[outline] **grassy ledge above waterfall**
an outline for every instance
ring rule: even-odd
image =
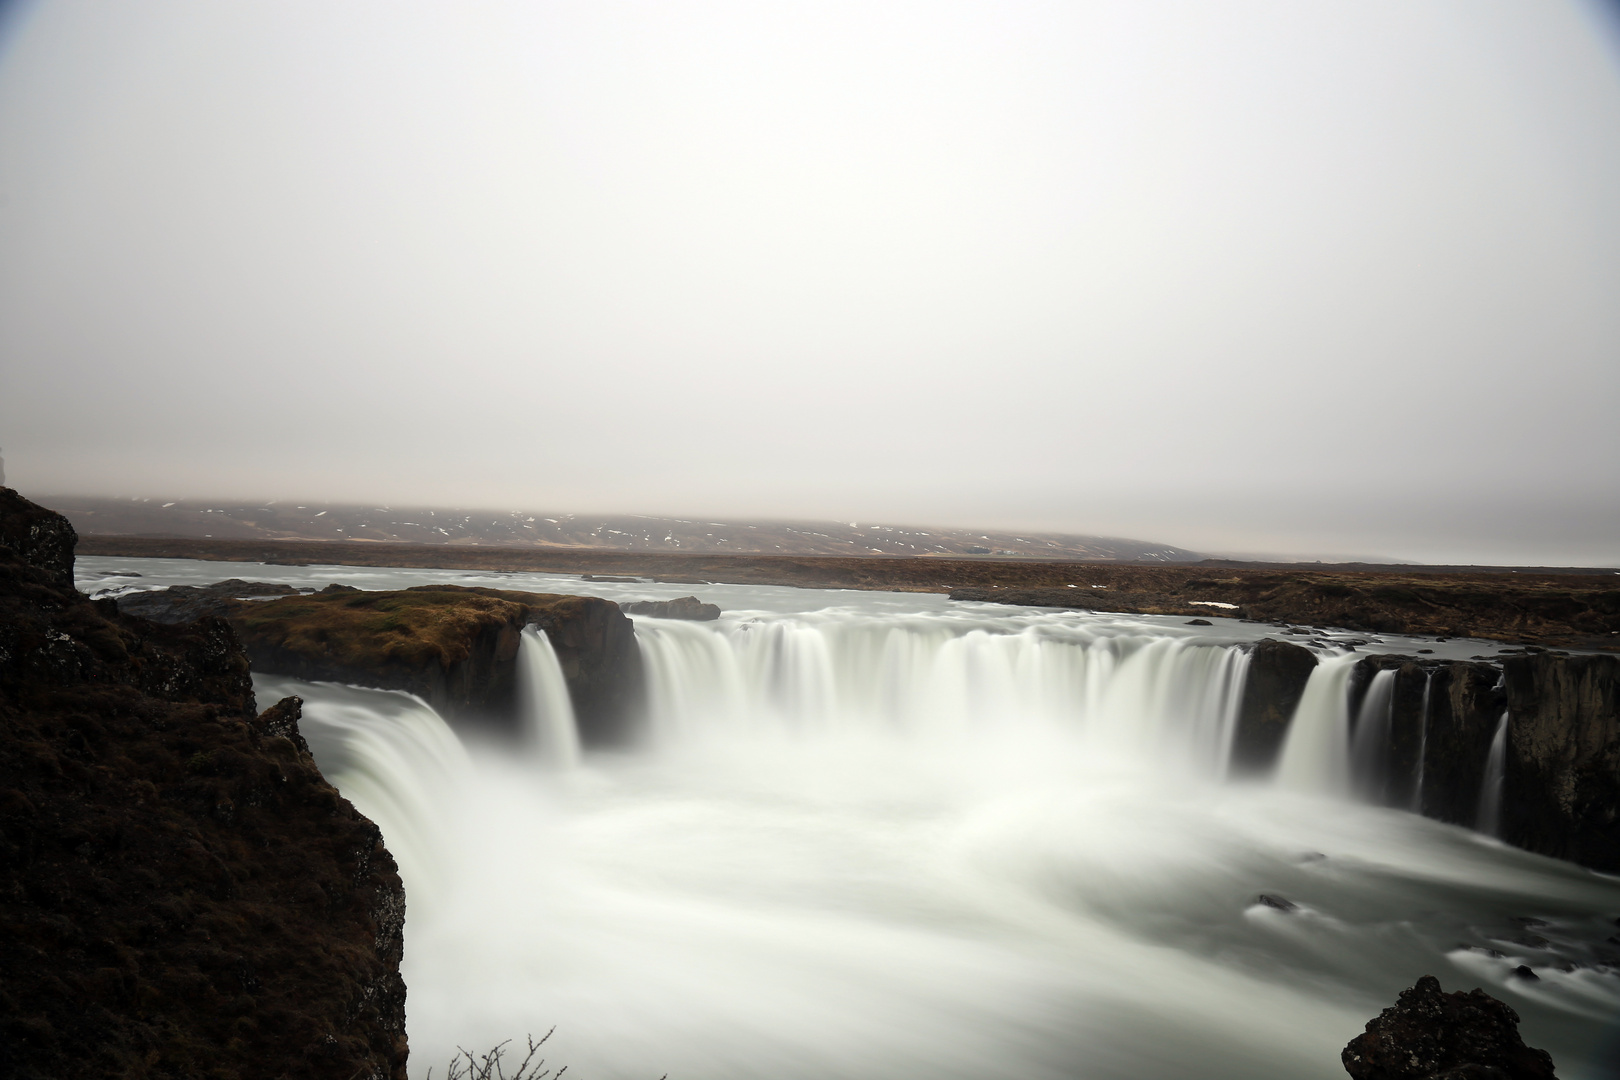
[[[330,591],[266,601],[232,602],[227,611],[256,671],[406,691],[419,695],[448,717],[506,723],[516,708],[517,658],[522,628],[532,623],[546,632],[568,684],[583,740],[597,745],[621,741],[633,733],[643,702],[643,672],[632,623],[614,603],[596,598],[448,586],[428,586],[399,591]]]

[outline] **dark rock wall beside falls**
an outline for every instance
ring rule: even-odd
[[[30,1078],[83,1076],[404,1079],[407,1051],[401,959],[405,895],[379,831],[325,782],[297,735],[296,698],[256,717],[247,660],[227,622],[209,618],[184,626],[164,626],[119,614],[113,601],[89,601],[71,588],[73,533],[64,520],[0,488],[0,741],[0,1076]]]
[[[1512,844],[1606,871],[1620,871],[1620,658],[1609,656],[1563,656],[1540,654],[1504,660],[1503,671],[1509,721],[1502,813],[1502,837]]]
[[[1620,871],[1620,657],[1539,653],[1505,658],[1499,663],[1424,661],[1394,656],[1369,656],[1358,663],[1351,681],[1353,716],[1376,672],[1396,671],[1390,710],[1390,732],[1380,761],[1387,805],[1418,809],[1426,816],[1469,827],[1477,826],[1492,741],[1505,712],[1509,719],[1501,790],[1500,833],[1503,839],[1525,849],[1606,871]]]
[[[1478,827],[1493,740],[1505,713],[1508,717],[1506,752],[1501,779],[1500,836],[1525,849],[1605,871],[1620,871],[1620,657],[1539,652],[1494,663],[1443,661],[1388,655],[1366,655],[1351,672],[1348,703],[1353,725],[1384,720],[1363,714],[1370,687],[1379,672],[1392,671],[1386,731],[1373,742],[1373,752],[1356,762],[1356,788],[1373,801],[1465,827]],[[1316,655],[1298,645],[1266,639],[1253,645],[1231,755],[1235,775],[1264,775],[1274,767],[1309,678],[1317,663]]]
[[[1426,816],[1467,827],[1475,827],[1492,739],[1508,701],[1501,687],[1502,671],[1492,664],[1473,662],[1421,662],[1401,656],[1369,656],[1357,663],[1350,684],[1351,717],[1357,722],[1369,721],[1358,714],[1373,676],[1388,669],[1395,672],[1387,738],[1375,765],[1375,776],[1357,778],[1360,789],[1380,791],[1383,804],[1415,809]]]
[[[1231,763],[1234,773],[1241,775],[1264,775],[1275,766],[1292,719],[1318,661],[1311,651],[1293,643],[1264,639],[1252,645],[1233,741]]]

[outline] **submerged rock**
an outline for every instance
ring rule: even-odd
[[[1498,1080],[1554,1080],[1554,1065],[1548,1052],[1526,1046],[1518,1032],[1519,1016],[1510,1006],[1478,989],[1468,992],[1444,993],[1434,976],[1424,976],[1412,987],[1401,992],[1397,1003],[1366,1024],[1366,1030],[1347,1045],[1340,1056],[1347,1073],[1356,1080],[1438,1080],[1442,1078],[1494,1078]]]
[[[247,659],[227,622],[210,617],[177,627],[124,616],[111,601],[90,601],[71,588],[72,531],[50,512],[0,489],[0,536],[31,535],[32,544],[0,544],[0,1075],[28,1080],[75,1076],[204,1077],[406,1080],[405,989],[399,974],[404,912],[403,887],[378,829],[326,783],[298,736],[296,698],[256,715]]]
[[[694,621],[712,621],[719,618],[721,610],[717,605],[701,602],[694,595],[666,601],[638,601],[621,603],[620,608],[625,614]]]

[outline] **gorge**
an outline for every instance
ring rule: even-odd
[[[508,727],[452,719],[400,693],[256,674],[260,694],[304,697],[304,731],[327,776],[382,826],[413,897],[405,963],[418,1061],[558,1024],[557,1056],[596,1076],[726,1075],[1335,1076],[1339,1047],[1398,990],[1426,974],[1498,995],[1523,1015],[1526,1041],[1550,1049],[1563,1076],[1605,1076],[1609,1023],[1620,1008],[1619,885],[1597,869],[1613,867],[1614,657],[1536,653],[1483,641],[1418,639],[1228,620],[1010,608],[928,595],[709,585],[701,597],[723,609],[710,623],[636,616],[645,695],[638,739],[594,740],[574,716],[559,649],[533,631],[519,636]],[[585,591],[621,603],[676,597],[689,585],[402,568],[253,566],[251,575],[299,589],[358,588],[378,599],[451,583],[500,595]],[[86,590],[213,582],[217,564],[106,557],[81,561]],[[1565,859],[1523,852],[1475,829],[1493,819],[1504,838]]]

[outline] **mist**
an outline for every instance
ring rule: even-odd
[[[588,511],[875,520],[1143,537],[1200,551],[1373,556],[1442,562],[1620,565],[1620,39],[1599,8],[1576,3],[1200,4],[746,3],[220,5],[155,1],[133,6],[51,1],[14,7],[0,24],[0,433],[8,482],[34,497],[51,493],[355,500]]]

